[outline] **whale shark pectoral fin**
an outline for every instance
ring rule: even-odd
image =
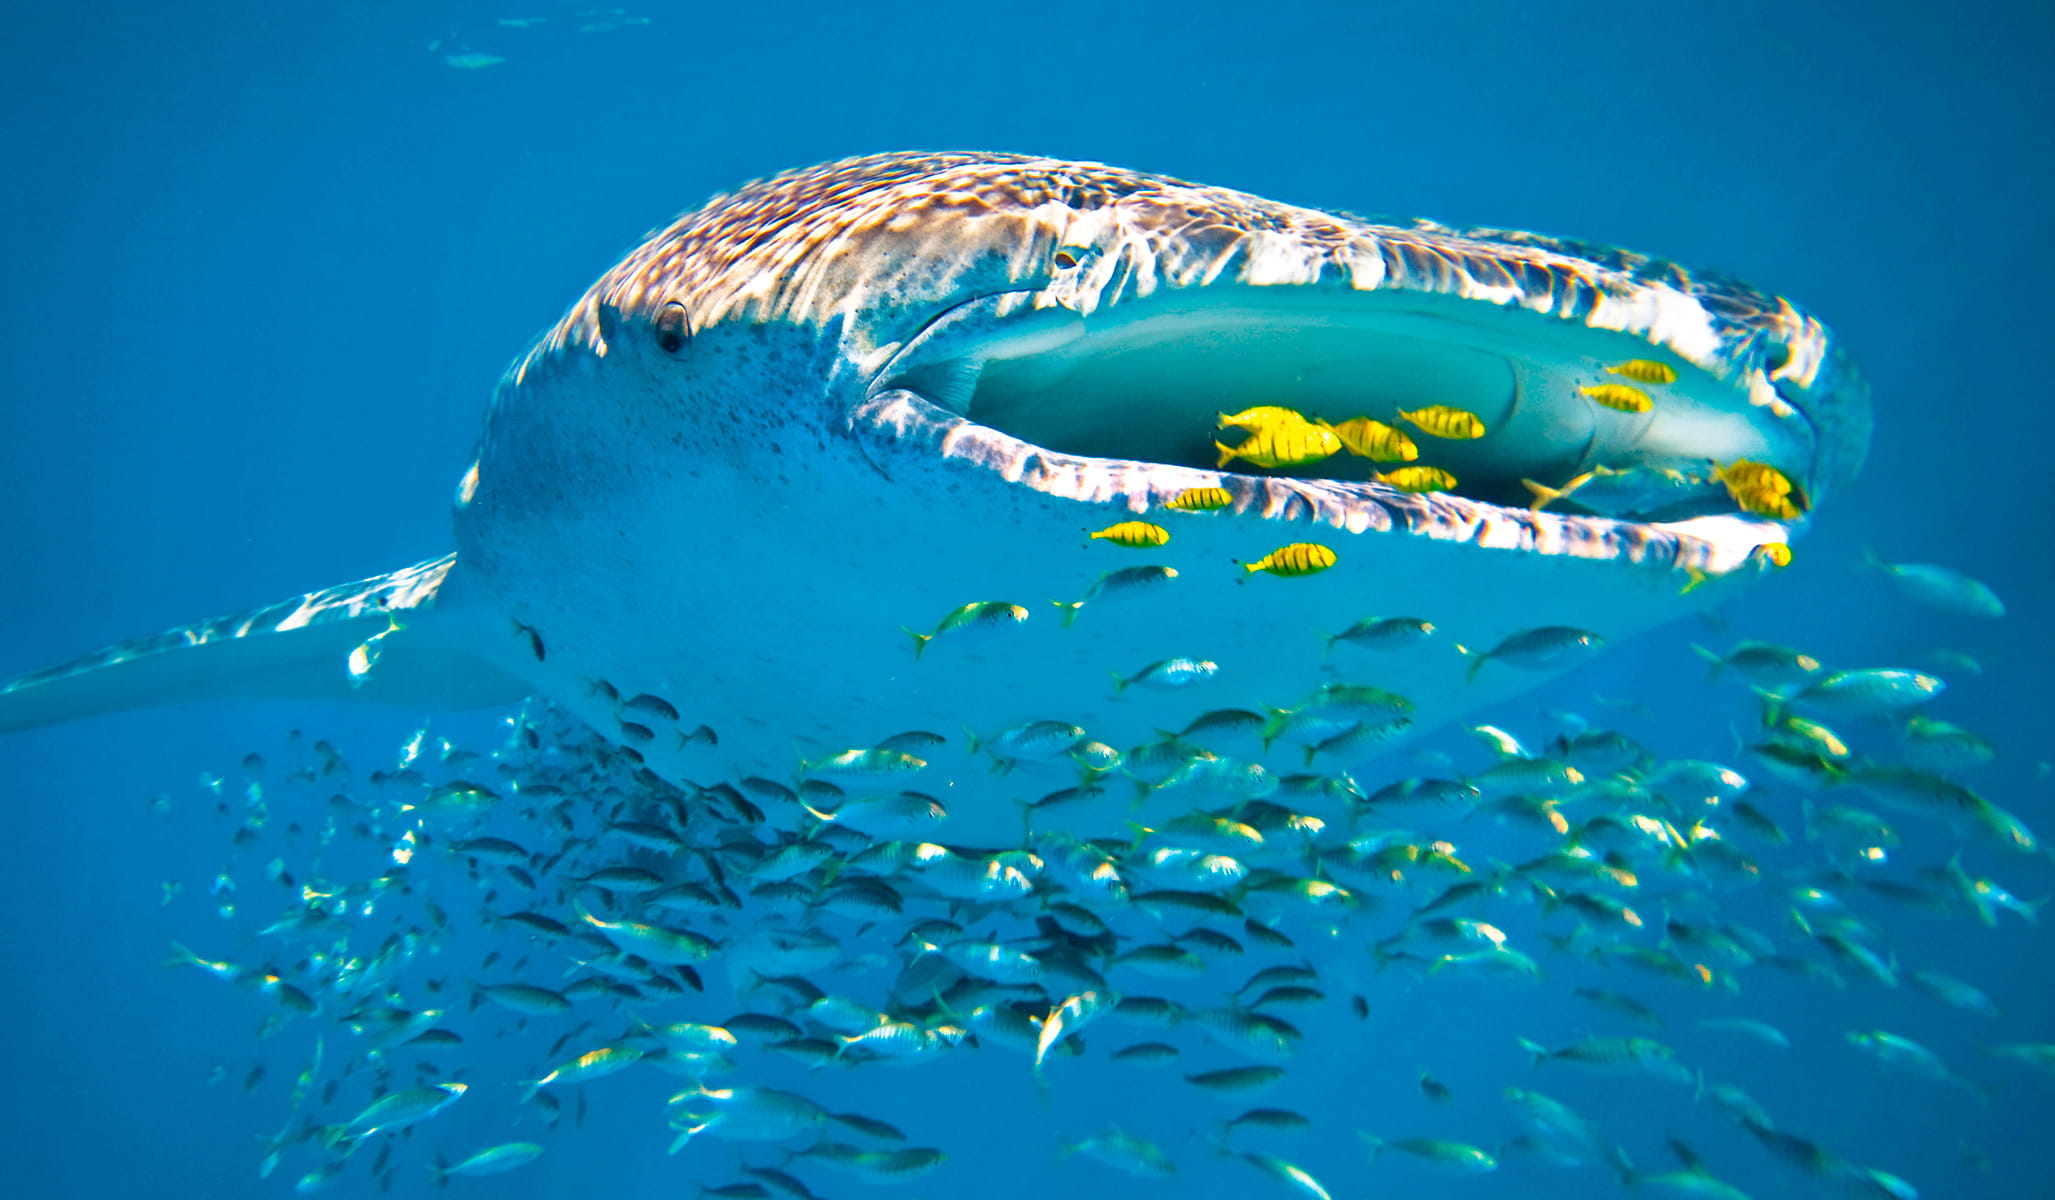
[[[435,610],[436,599],[455,560],[454,554],[385,575],[339,586],[247,612],[209,620],[117,644],[82,658],[0,682],[0,734],[127,708],[221,698],[355,699],[441,711],[514,702],[532,689],[473,650],[470,623]],[[360,647],[377,637],[376,661],[365,671],[352,671]]]

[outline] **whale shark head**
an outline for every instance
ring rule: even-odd
[[[503,377],[456,501],[457,555],[399,592],[378,582],[305,599],[272,624],[391,634],[391,655],[358,654],[349,679],[372,696],[383,677],[442,680],[468,699],[513,690],[544,694],[676,781],[808,777],[813,765],[921,731],[918,776],[893,783],[942,800],[950,841],[1017,843],[1023,803],[1080,777],[1079,746],[1103,755],[1188,750],[1276,777],[1294,769],[1343,769],[1375,752],[1270,736],[1238,750],[1164,738],[1204,713],[1238,709],[1277,722],[1338,683],[1404,698],[1385,747],[1574,664],[1575,657],[1488,654],[1531,629],[1581,630],[1595,647],[1721,599],[1756,575],[1860,465],[1870,432],[1866,390],[1825,326],[1791,303],[1663,260],[1530,234],[1370,221],[1094,164],[1000,154],[885,154],[788,173],[716,199],[649,237],[596,283]],[[1456,482],[1426,493],[1380,481],[1391,466],[1346,453],[1277,469],[1221,465],[1219,415],[1269,405],[1330,426],[1442,406],[1475,415],[1484,437],[1415,440]],[[1789,522],[1744,511],[1711,470],[1739,459],[1772,466],[1809,505]],[[1637,501],[1535,510],[1527,481],[1564,491],[1602,471],[1678,481]],[[1146,782],[1062,818],[1089,831],[1198,798]],[[1370,654],[1330,636],[1373,616],[1431,622],[1436,635]],[[1593,399],[1628,363],[1661,364],[1646,411],[1622,411]],[[1040,721],[1081,731],[1063,755],[1007,754],[992,741]],[[1319,546],[1333,565],[1310,575],[1248,569],[1285,545]],[[1134,549],[1090,534],[1126,519],[1156,524],[1168,540]],[[1174,503],[1196,489],[1220,489],[1224,504],[1193,512]],[[1176,681],[1151,667],[1181,661],[1213,665]]]

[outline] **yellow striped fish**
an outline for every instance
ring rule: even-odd
[[[1581,387],[1579,391],[1600,405],[1616,411],[1631,413],[1645,413],[1653,408],[1653,399],[1646,391],[1628,384],[1608,383]]]
[[[1359,416],[1327,427],[1339,437],[1344,448],[1352,454],[1379,462],[1411,462],[1418,458],[1418,447],[1404,432],[1386,424],[1364,416]]]
[[[1239,428],[1253,431],[1270,426],[1303,424],[1313,424],[1295,410],[1280,406],[1255,406],[1234,414],[1218,413],[1218,429]]]
[[[1435,405],[1412,411],[1399,410],[1398,415],[1401,419],[1410,422],[1429,435],[1442,439],[1469,440],[1483,437],[1487,429],[1480,418],[1467,410],[1447,406]]]
[[[1405,466],[1386,473],[1372,473],[1373,479],[1404,492],[1413,493],[1443,492],[1452,491],[1458,482],[1455,476],[1446,470],[1430,466]]]
[[[1282,577],[1299,577],[1323,571],[1335,565],[1337,557],[1334,551],[1326,546],[1310,543],[1294,543],[1273,551],[1254,563],[1241,564],[1246,573],[1263,571]]]
[[[1260,426],[1240,446],[1230,447],[1218,441],[1214,443],[1220,455],[1217,465],[1224,468],[1233,460],[1238,458],[1263,468],[1289,468],[1323,460],[1338,452],[1342,446],[1340,438],[1329,429],[1304,423],[1284,423]]]
[[[1226,508],[1233,504],[1233,496],[1227,489],[1216,487],[1190,488],[1180,492],[1165,503],[1164,507],[1174,510],[1192,512],[1208,512]]]
[[[1736,504],[1746,512],[1787,520],[1796,520],[1805,509],[1804,498],[1787,475],[1769,464],[1738,458],[1729,465],[1713,464],[1714,475],[1725,486]]]
[[[1667,385],[1676,382],[1678,375],[1675,369],[1667,363],[1645,359],[1633,359],[1607,367],[1607,372],[1636,382]]]
[[[1133,520],[1118,523],[1090,534],[1091,539],[1108,541],[1127,548],[1154,548],[1166,544],[1170,538],[1169,532],[1161,526],[1145,521]]]

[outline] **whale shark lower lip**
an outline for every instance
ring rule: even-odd
[[[1404,694],[1415,733],[1549,676],[1493,664],[1475,678],[1454,642],[1488,648],[1519,629],[1565,625],[1617,640],[1732,594],[1802,525],[1748,516],[1709,489],[1685,506],[1618,519],[1521,504],[1523,477],[1557,485],[1587,469],[1761,458],[1823,503],[1858,469],[1868,437],[1867,392],[1824,325],[1787,301],[1659,260],[1526,234],[1375,223],[1114,168],[1011,155],[898,153],[825,165],[750,185],[660,229],[604,276],[502,379],[456,502],[457,553],[414,568],[124,644],[0,685],[0,732],[150,702],[230,695],[349,697],[437,709],[544,696],[665,776],[689,784],[792,776],[797,766],[915,729],[947,736],[913,786],[948,801],[948,838],[970,846],[1016,842],[1022,783],[1076,774],[1077,764],[1003,763],[970,743],[1027,721],[1059,721],[1125,753],[1213,708],[1285,709],[1325,682],[1357,680]],[[1276,403],[1331,421],[1440,403],[1478,412],[1490,434],[1430,448],[1468,487],[1417,495],[1377,482],[1350,456],[1285,471],[1221,470],[1212,459],[1218,412]],[[1441,642],[1373,663],[1327,657],[1325,638],[1365,615],[1426,617],[1450,632]],[[1579,390],[1642,358],[1666,363],[1677,377],[1640,418],[1597,407]],[[1029,615],[989,642],[940,633],[917,659],[907,638],[973,602],[1004,602]],[[1079,831],[1104,831],[1204,797],[1149,791],[1064,813]],[[1219,672],[1187,691],[1110,688],[1150,663],[1181,657],[1217,662]],[[1306,579],[1252,575],[1243,568],[1287,543],[1320,543],[1335,565]],[[1134,514],[1162,523],[1170,541],[1143,554],[1085,535]],[[622,712],[623,697],[660,696],[680,728],[659,730]],[[1109,572],[1153,564],[1168,586],[1103,595]],[[1168,511],[1180,492],[1208,486],[1230,494],[1220,512]]]

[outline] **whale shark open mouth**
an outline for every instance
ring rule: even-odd
[[[1816,435],[1806,413],[1756,366],[1717,373],[1639,336],[1445,295],[1281,287],[1232,289],[1225,300],[1195,288],[1109,306],[1087,317],[1035,293],[1011,293],[958,304],[928,324],[879,372],[861,420],[888,426],[896,437],[926,429],[942,450],[1058,496],[1158,503],[1183,487],[1225,485],[1243,502],[1261,493],[1265,478],[1341,512],[1337,525],[1447,533],[1536,520],[1534,499],[1560,490],[1563,520],[1663,527],[1687,540],[1721,542],[1708,561],[1727,566],[1792,523],[1746,511],[1715,475],[1715,465],[1747,460],[1777,468],[1801,499],[1815,488]],[[1411,434],[1418,462],[1381,462],[1347,451],[1276,469],[1222,459],[1243,434],[1220,428],[1222,416],[1260,405],[1281,408],[1330,427],[1365,416]],[[1400,415],[1436,406],[1472,413],[1486,430],[1473,440],[1432,437]],[[1577,487],[1595,472],[1659,483],[1584,507]],[[1378,480],[1379,474],[1412,465],[1438,467],[1454,478],[1446,488],[1405,489]],[[1591,390],[1626,387],[1648,400],[1646,412],[1618,411],[1594,400]],[[1659,381],[1623,379],[1623,363],[1655,372]],[[1288,506],[1258,504],[1272,515],[1290,515]]]

